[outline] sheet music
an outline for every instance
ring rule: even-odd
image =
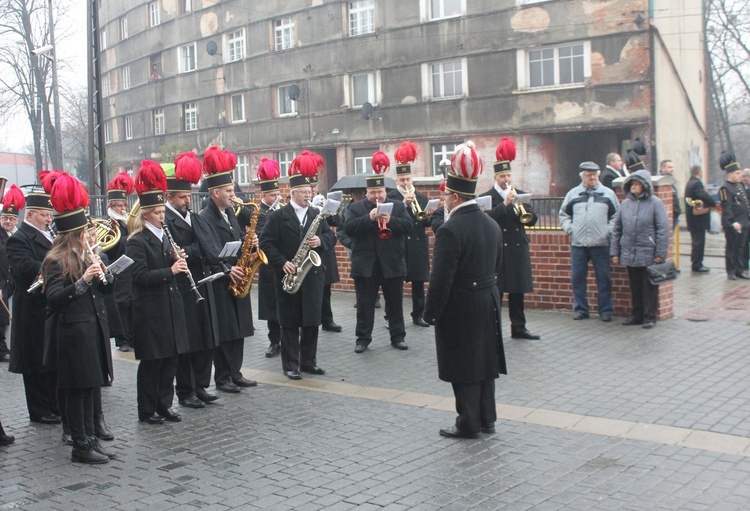
[[[385,203],[381,204],[378,204],[377,209],[377,215],[379,216],[383,214],[391,214],[392,212],[393,207],[393,203]]]
[[[233,257],[237,254],[241,247],[243,241],[230,241],[225,244],[218,256],[220,258]]]
[[[440,199],[431,199],[427,204],[424,210],[428,211],[432,209],[436,209],[439,207]]]
[[[224,274],[223,272],[218,272],[213,274],[212,274],[200,280],[195,284],[197,285],[201,285],[208,282],[211,282],[220,278],[225,275]]]
[[[332,191],[334,192],[329,192],[327,195],[327,199],[330,200],[338,201],[340,204],[343,198],[343,191]]]
[[[331,199],[328,199],[320,214],[327,215],[335,215],[339,208],[342,202]]]
[[[533,195],[529,193],[525,193],[523,194],[517,194],[514,199],[514,204],[518,204],[522,203],[526,204],[530,203],[532,196]]]
[[[484,212],[492,210],[492,196],[482,196],[476,198],[476,202],[480,208]]]
[[[135,262],[129,257],[124,254],[122,256],[108,266],[108,269],[112,274],[117,275],[119,274]]]

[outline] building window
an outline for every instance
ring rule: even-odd
[[[226,37],[226,56],[227,62],[235,62],[244,59],[245,55],[245,29],[243,28],[230,33]]]
[[[278,51],[294,48],[295,32],[294,17],[286,17],[274,21],[274,28],[275,50]]]
[[[101,93],[102,97],[108,97],[110,94],[110,88],[109,77],[108,73],[105,73],[101,75]]]
[[[129,140],[133,139],[133,129],[132,116],[129,115],[124,117],[124,126],[125,140]]]
[[[154,135],[164,135],[166,131],[165,126],[165,115],[163,109],[154,109],[153,112],[153,131]]]
[[[363,148],[353,150],[354,174],[363,174],[372,172],[371,166],[372,156],[379,148]]]
[[[124,66],[121,70],[121,78],[122,90],[127,90],[131,88],[131,83],[130,66]]]
[[[281,176],[288,176],[288,169],[292,161],[296,158],[297,154],[296,152],[286,151],[288,152],[279,152],[277,160],[279,164],[280,168],[280,172]]]
[[[357,36],[374,32],[374,17],[375,11],[374,4],[374,0],[357,0],[348,3],[349,36]]]
[[[249,165],[249,157],[246,155],[237,155],[236,173],[236,177],[238,185],[247,185],[251,184],[250,180]]]
[[[178,0],[179,2],[179,14],[183,15],[192,12],[193,8],[192,7],[192,0]]]
[[[561,86],[567,86],[584,84],[586,79],[591,75],[590,43],[588,41],[571,45],[532,49],[534,50],[518,50],[518,72],[519,88],[539,88]]]
[[[238,123],[246,121],[245,110],[245,99],[244,94],[238,94],[230,96],[230,116],[232,123]]]
[[[297,114],[297,101],[290,98],[290,86],[279,86],[277,89],[277,116],[289,116]]]
[[[128,38],[128,19],[125,17],[121,17],[120,20],[119,24],[120,28],[120,41],[124,40]]]
[[[161,54],[157,53],[149,57],[149,81],[157,81],[162,79],[162,67]]]
[[[465,0],[427,0],[429,3],[429,19],[434,20],[460,16],[465,14]]]
[[[104,141],[107,145],[108,144],[112,142],[112,126],[111,121],[106,121],[103,123],[104,131]]]
[[[426,91],[425,97],[433,99],[441,99],[461,97],[465,95],[468,88],[466,68],[466,59],[452,60],[428,64],[424,69],[427,75],[423,83],[427,84],[428,88]]]
[[[183,73],[193,71],[196,69],[196,43],[193,43],[179,47],[179,53],[178,72]]]
[[[431,144],[432,160],[432,170],[434,176],[443,175],[439,165],[442,160],[446,159],[450,160],[456,148],[461,142],[451,142],[453,143]]]
[[[377,73],[364,73],[362,74],[356,74],[351,76],[351,103],[352,107],[362,106],[364,103],[368,102],[374,105],[379,104],[378,77]]]
[[[106,27],[107,26],[103,27],[100,33],[101,34],[100,41],[100,46],[101,46],[100,50],[102,50],[102,51],[107,49],[107,36]]]
[[[183,103],[184,131],[193,131],[198,129],[198,110],[196,102]]]
[[[160,23],[160,8],[159,1],[155,1],[148,4],[149,16],[149,26],[152,27],[158,26]]]

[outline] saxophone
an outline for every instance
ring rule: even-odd
[[[236,298],[240,299],[246,297],[249,293],[256,272],[261,264],[269,264],[265,254],[260,248],[252,246],[252,240],[255,235],[260,209],[254,202],[243,203],[241,200],[233,198],[233,202],[241,207],[244,206],[250,207],[253,211],[250,224],[245,235],[240,256],[237,262],[237,266],[241,267],[244,272],[244,277],[235,283],[230,284],[229,289]]]
[[[284,292],[291,294],[297,293],[301,287],[303,281],[312,267],[318,267],[322,264],[319,254],[309,247],[309,241],[315,234],[322,220],[328,217],[329,215],[318,214],[313,220],[300,245],[292,261],[296,269],[295,273],[291,274],[285,274],[282,280],[282,288]]]

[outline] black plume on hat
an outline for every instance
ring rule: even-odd
[[[740,166],[736,161],[734,153],[727,151],[722,151],[719,161],[720,165],[723,170],[739,170]]]
[[[633,151],[639,156],[643,156],[647,154],[647,150],[646,147],[639,138],[636,138],[632,144],[631,149]]]

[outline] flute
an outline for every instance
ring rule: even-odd
[[[172,236],[165,222],[162,225],[164,232],[167,237],[172,248],[175,253],[176,257],[183,260],[185,259],[181,253],[181,248],[177,245]],[[203,301],[204,299],[201,295],[190,271],[188,269],[187,277],[191,286],[191,290],[195,297],[195,302],[197,303]]]
[[[100,246],[100,243],[96,243],[94,246],[90,245],[87,240],[86,246],[87,246],[88,253],[91,260],[91,264],[97,264],[99,267],[99,278],[102,283],[106,283],[107,279],[106,275],[107,271],[106,268],[96,254],[95,255],[94,249]]]

